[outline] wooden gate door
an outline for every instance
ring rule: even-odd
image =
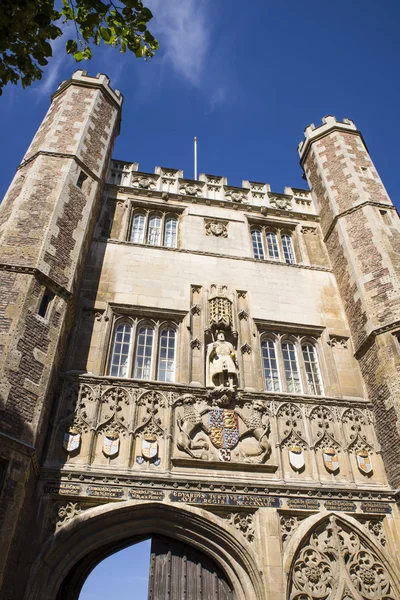
[[[148,600],[234,600],[232,589],[223,573],[212,560],[197,550],[179,541],[161,536],[153,536],[151,550]]]

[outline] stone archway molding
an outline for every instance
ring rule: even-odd
[[[285,598],[289,599],[293,595],[289,593],[296,559],[300,550],[310,538],[314,532],[318,531],[325,523],[327,527],[329,522],[333,520],[339,527],[342,525],[357,536],[362,543],[376,556],[388,574],[391,581],[393,597],[400,600],[400,579],[397,573],[398,569],[389,555],[382,547],[377,545],[376,541],[368,531],[355,519],[351,516],[329,511],[324,511],[305,519],[299,526],[288,543],[284,553],[283,561],[285,585]],[[352,596],[346,594],[346,585],[344,585],[344,598],[352,598]],[[384,595],[384,600],[391,600],[392,594]],[[309,595],[300,593],[299,597],[309,598]],[[368,598],[376,598],[372,595],[368,595]],[[367,565],[363,565],[368,570]],[[381,595],[378,600],[382,600]]]
[[[83,583],[93,568],[106,557],[121,549],[144,539],[156,533],[179,540],[193,546],[214,560],[226,575],[232,586],[236,600],[263,600],[266,596],[256,559],[242,543],[238,536],[221,526],[221,519],[212,513],[192,506],[178,507],[169,503],[129,501],[122,503],[108,504],[88,509],[80,513],[65,525],[46,542],[41,552],[36,558],[33,564],[24,600],[78,600]]]

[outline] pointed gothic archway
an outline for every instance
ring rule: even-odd
[[[400,600],[400,583],[390,559],[355,519],[332,513],[317,515],[305,520],[301,525],[286,548],[285,569],[287,576],[287,600]]]
[[[216,516],[203,510],[189,506],[184,508],[158,503],[146,503],[138,504],[133,502],[101,506],[86,510],[64,526],[47,542],[33,564],[30,579],[24,600],[78,600],[82,585],[94,567],[105,558],[119,550],[154,535],[166,537],[176,541],[177,552],[185,562],[183,548],[204,557],[205,566],[214,565],[212,571],[221,575],[222,587],[226,589],[225,599],[222,591],[220,600],[244,600],[249,598],[263,600],[265,596],[260,575],[254,568],[254,559],[243,544],[231,533],[221,527]]]

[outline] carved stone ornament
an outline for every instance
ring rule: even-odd
[[[241,349],[242,354],[248,353],[246,354],[251,354],[252,349],[250,345],[246,343],[242,345],[240,349]]]
[[[68,522],[73,518],[78,515],[79,515],[82,509],[79,503],[74,503],[70,502],[65,505],[61,506],[58,510],[56,519],[56,523],[57,529],[63,525]]]
[[[238,314],[239,319],[242,320],[248,320],[249,315],[247,311],[243,310],[241,310]]]
[[[324,522],[306,538],[294,556],[289,584],[288,600],[341,600],[350,598],[354,600],[394,600],[399,597],[385,565],[378,556],[376,552],[360,535],[356,530],[335,516],[331,516],[328,521]]]
[[[120,442],[119,438],[119,434],[116,432],[110,431],[105,433],[103,440],[102,450],[105,456],[111,457],[117,455],[119,451]]]
[[[356,451],[356,456],[358,467],[363,474],[370,474],[373,472],[373,468],[370,456],[368,451],[366,448]]]
[[[255,538],[254,521],[254,515],[251,513],[241,513],[231,513],[227,515],[227,522],[234,526],[238,532],[239,532],[245,537],[248,542],[253,542]]]
[[[195,349],[200,350],[201,348],[201,341],[197,338],[195,338],[191,340],[190,345],[193,350]]]
[[[300,472],[305,466],[305,461],[303,448],[300,445],[288,446],[289,460],[290,464],[292,468],[296,471]]]
[[[328,344],[333,348],[337,348],[335,347],[346,349],[348,348],[348,344],[349,338],[344,336],[330,335]]]
[[[274,196],[270,198],[270,204],[271,206],[281,210],[286,210],[290,208],[292,204],[292,202],[291,198],[280,197],[278,196]]]
[[[324,465],[328,472],[333,473],[339,473],[339,459],[335,449],[333,448],[324,448],[322,451]]]
[[[301,234],[302,233],[306,235],[317,235],[317,229],[316,227],[308,226],[302,226],[301,230]]]
[[[214,235],[212,236],[227,238],[228,236],[228,224],[218,221],[205,221],[205,230],[207,235]]]
[[[142,438],[141,445],[142,455],[136,457],[136,462],[139,464],[143,464],[146,460],[158,466],[161,461],[158,455],[158,442],[156,434],[145,434]]]
[[[71,453],[78,450],[80,446],[81,442],[81,435],[78,429],[74,427],[70,427],[68,431],[64,433],[63,440],[63,448],[69,453]]]
[[[209,300],[210,328],[217,328],[228,329],[232,328],[233,321],[232,318],[232,303],[226,294],[226,286],[218,285],[212,285],[211,294]]]
[[[183,407],[183,411],[177,414],[177,427],[179,431],[177,442],[178,449],[196,459],[209,460],[210,443],[218,452],[219,461],[228,462],[232,460],[232,451],[238,447],[237,455],[243,462],[264,463],[270,453],[271,448],[268,438],[270,426],[266,408],[263,402],[259,400],[254,401],[247,411],[235,407],[229,397],[222,396],[219,405],[201,407],[201,400],[187,393],[178,400]],[[251,441],[251,446],[245,444],[241,449],[241,441]],[[224,406],[230,403],[229,409]]]
[[[157,186],[155,182],[152,178],[144,176],[141,176],[137,178],[136,177],[135,182],[139,188],[144,189],[153,189]]]
[[[225,198],[232,201],[233,202],[239,203],[246,202],[247,200],[247,193],[243,191],[240,189],[229,189],[225,188]]]
[[[198,197],[203,195],[202,194],[202,187],[199,186],[194,183],[185,183],[181,185],[180,186],[179,191],[181,194]]]
[[[190,309],[190,311],[192,314],[193,315],[200,315],[201,311],[201,306],[198,304],[193,304]]]
[[[302,521],[306,516],[297,515],[289,514],[283,514],[280,518],[281,534],[284,547],[294,532]]]

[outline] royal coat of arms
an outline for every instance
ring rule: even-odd
[[[299,471],[304,468],[305,464],[304,452],[302,447],[298,445],[288,447],[289,453],[289,460],[290,464],[294,470]]]
[[[104,436],[102,450],[105,455],[110,457],[114,456],[118,453],[119,449],[120,442],[119,438],[119,434],[115,432],[107,432]]]
[[[209,413],[209,437],[212,443],[219,451],[219,457],[221,461],[231,461],[231,450],[236,447],[239,441],[238,415],[234,410],[230,409],[213,408]]]
[[[372,463],[367,449],[363,449],[356,452],[357,463],[359,468],[363,473],[367,474],[372,473],[373,469]]]
[[[157,436],[153,434],[143,435],[141,446],[142,455],[136,457],[136,462],[139,464],[143,464],[146,458],[148,460],[157,466],[161,463],[160,459],[158,456],[158,443]]]
[[[322,452],[323,452],[323,459],[325,468],[330,472],[335,473],[339,471],[339,460],[338,456],[336,452],[333,448],[324,448]]]
[[[71,427],[68,431],[64,433],[63,440],[63,446],[66,451],[70,453],[74,452],[76,450],[80,447],[81,439],[81,435],[78,429]]]

